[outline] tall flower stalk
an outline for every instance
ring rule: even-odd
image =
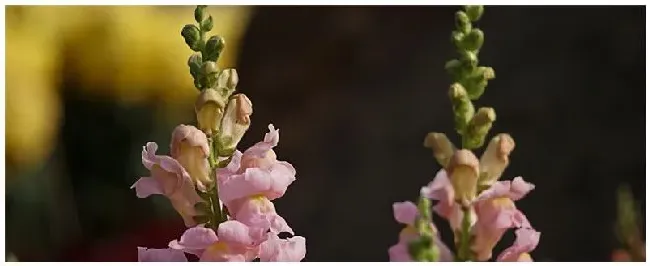
[[[251,124],[252,102],[245,94],[237,93],[238,75],[234,68],[219,69],[217,62],[225,46],[225,40],[217,35],[207,37],[213,26],[213,18],[206,11],[206,6],[197,6],[194,13],[196,24],[185,25],[180,33],[193,53],[187,63],[195,86],[199,91],[195,105],[197,126],[180,125],[175,128],[172,135],[170,156],[156,154],[158,144],[150,142],[144,146],[142,154],[143,165],[151,172],[151,177],[141,177],[133,186],[138,197],[144,198],[154,194],[160,194],[167,197],[188,228],[178,240],[172,240],[167,248],[159,249],[138,248],[139,261],[187,261],[187,254],[195,255],[202,261],[301,261],[306,255],[305,237],[295,236],[293,230],[276,211],[272,201],[284,195],[289,185],[295,181],[296,170],[287,162],[278,160],[273,148],[279,143],[279,131],[271,124],[263,140],[243,152],[237,151],[237,146]]]
[[[422,188],[417,206],[410,202],[394,203],[395,220],[408,226],[400,234],[399,242],[388,250],[391,261],[486,261],[492,258],[493,248],[508,229],[515,228],[517,239],[511,247],[503,251],[496,259],[500,261],[531,261],[530,253],[537,245],[541,233],[534,230],[523,213],[517,209],[514,202],[523,197],[535,187],[518,176],[511,181],[498,181],[509,162],[509,156],[515,146],[514,140],[509,134],[501,133],[493,136],[479,160],[472,150],[482,148],[496,118],[496,111],[490,107],[476,108],[473,103],[483,95],[490,80],[495,78],[494,68],[479,65],[479,53],[484,41],[484,33],[472,24],[480,19],[484,12],[483,6],[465,6],[463,10],[455,12],[455,29],[452,33],[451,39],[459,57],[446,62],[445,68],[452,78],[448,93],[452,106],[455,128],[461,139],[460,149],[455,146],[444,133],[432,132],[425,137],[424,146],[433,150],[433,156],[442,168],[428,185]],[[454,233],[455,245],[455,255],[440,240],[431,219],[431,210],[449,221]],[[430,200],[438,201],[432,209]]]

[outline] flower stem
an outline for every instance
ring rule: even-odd
[[[471,209],[468,207],[462,207],[463,214],[463,218],[461,223],[460,238],[457,245],[457,256],[456,261],[472,261],[472,253],[470,248],[471,242],[471,231],[470,233],[471,225]]]

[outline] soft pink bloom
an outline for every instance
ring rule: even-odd
[[[500,181],[479,195],[475,204],[476,212],[478,216],[478,222],[473,228],[473,232],[475,237],[472,249],[476,254],[477,261],[485,261],[491,258],[493,248],[507,230],[511,228],[530,228],[530,224],[524,214],[516,208],[514,201],[520,199],[531,190],[535,187],[531,184],[527,183],[520,177],[516,177],[513,181]]]
[[[461,224],[463,215],[461,206],[454,201],[455,193],[452,185],[445,170],[441,169],[436,175],[434,179],[426,186],[421,188],[420,195],[433,200],[437,200],[437,202],[433,209],[437,214],[449,221],[450,225],[454,230],[459,229]],[[472,210],[471,215],[471,224],[473,225],[476,221],[476,216],[473,208]]]
[[[231,203],[231,216],[235,219],[249,226],[256,227],[263,227],[277,233],[284,232],[294,233],[285,220],[281,216],[277,214],[273,203],[267,198],[263,196],[252,196],[245,198],[236,200]]]
[[[149,249],[142,247],[138,247],[138,261],[141,262],[187,262],[187,258],[185,256],[184,252],[178,250],[170,249]]]
[[[193,126],[183,125],[179,125],[174,130],[172,134],[171,149],[171,156],[179,162],[190,175],[190,176],[203,191],[205,186],[213,182],[210,177],[209,173],[210,171],[208,159],[210,152],[208,140],[205,133]]]
[[[268,239],[260,245],[259,257],[261,262],[299,262],[306,256],[306,238],[297,235],[287,239],[280,239],[275,233],[269,233]]]
[[[413,202],[407,201],[402,202],[393,203],[393,211],[395,220],[400,223],[407,226],[400,232],[398,243],[389,248],[388,252],[390,261],[397,262],[408,262],[413,261],[409,252],[408,251],[408,244],[419,237],[415,224],[416,220],[419,215],[417,207]],[[434,238],[434,244],[438,247],[440,256],[438,261],[451,261],[453,257],[451,252],[445,244],[441,241],[437,235],[437,231],[434,224],[430,223],[431,228],[433,232],[436,232],[436,236]]]
[[[497,261],[502,262],[529,262],[533,261],[529,253],[536,248],[539,242],[540,237],[541,233],[538,232],[531,228],[521,228],[515,231],[516,239],[513,245],[505,250],[497,257]]]
[[[168,156],[155,155],[158,147],[157,144],[153,142],[149,142],[143,149],[142,154],[142,160],[143,164],[151,173],[151,177],[142,177],[130,187],[136,189],[136,195],[140,198],[145,198],[154,194],[161,194],[169,198],[174,208],[182,217],[186,226],[190,227],[197,224],[192,217],[198,214],[195,209],[194,205],[202,200],[195,190],[195,186],[189,174],[178,161]]]
[[[219,195],[220,199],[228,206],[235,200],[256,195],[263,195],[271,201],[284,195],[288,187],[295,179],[296,172],[292,165],[283,161],[278,161],[275,154],[272,149],[278,144],[279,138],[279,130],[275,130],[273,125],[269,125],[270,132],[265,135],[264,141],[258,143],[246,150],[243,154],[239,152],[235,152],[231,161],[228,166],[217,171],[217,176],[220,190]]]
[[[201,261],[239,261],[237,262],[251,261],[257,256],[259,243],[265,240],[264,235],[259,230],[252,230],[247,226],[237,221],[231,220],[220,224],[216,233],[212,229],[199,226],[186,230],[179,240],[174,240],[169,243],[170,248],[182,251],[199,256]]]

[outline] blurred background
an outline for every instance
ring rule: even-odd
[[[254,104],[253,124],[239,148],[247,147],[262,139],[270,122],[283,131],[277,154],[297,167],[297,180],[275,206],[299,235],[307,237],[307,261],[387,261],[387,248],[395,243],[401,226],[393,221],[392,202],[416,199],[420,187],[429,182],[439,168],[422,142],[426,133],[437,130],[455,138],[450,104],[446,94],[450,81],[442,66],[455,55],[450,40],[455,7],[212,7],[208,9],[216,21],[212,32],[226,37],[226,52],[218,62],[224,67],[237,67],[240,78],[239,90],[247,94]],[[197,94],[186,64],[190,52],[179,33],[183,25],[193,22],[193,7],[83,7],[7,6],[6,11],[6,253],[21,261],[136,261],[136,246],[164,247],[184,231],[181,219],[162,196],[139,200],[129,187],[146,172],[140,161],[141,146],[148,141],[157,141],[166,154],[172,128],[181,123],[194,123],[193,102]],[[495,67],[497,77],[477,104],[496,108],[498,119],[491,133],[510,132],[517,144],[504,178],[522,175],[538,187],[517,205],[543,237],[532,257],[542,261],[609,261],[613,250],[620,247],[614,232],[617,186],[629,183],[641,210],[645,210],[645,7],[495,7],[489,6],[478,26],[487,34],[480,58],[483,64]],[[445,241],[453,243],[445,222],[436,220]],[[515,237],[509,232],[496,250],[508,247]]]

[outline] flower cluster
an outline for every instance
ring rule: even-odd
[[[540,233],[534,230],[524,214],[516,208],[515,202],[534,189],[534,185],[525,181],[519,176],[510,181],[498,181],[509,163],[509,156],[516,144],[509,134],[498,134],[491,139],[480,159],[470,150],[482,147],[495,119],[496,113],[493,108],[481,107],[476,112],[472,100],[478,99],[484,92],[489,80],[494,78],[494,71],[491,67],[478,66],[478,55],[483,42],[484,35],[480,29],[473,28],[471,23],[479,20],[483,13],[483,6],[466,6],[465,11],[456,12],[456,29],[452,34],[452,40],[461,58],[450,60],[446,66],[454,81],[449,90],[449,95],[454,113],[455,127],[462,140],[462,148],[458,150],[445,134],[434,132],[428,134],[425,139],[424,146],[432,149],[434,157],[442,168],[428,185],[421,189],[419,203],[405,202],[395,203],[393,207],[396,221],[407,225],[400,235],[398,243],[389,249],[390,261],[449,261],[453,258],[457,261],[487,261],[493,257],[493,249],[508,229],[515,228],[516,239],[513,245],[502,252],[495,260],[499,261],[532,261],[529,253],[536,248],[539,241]],[[431,210],[448,221],[454,233],[456,255],[452,253],[439,239],[436,229],[431,220]],[[431,207],[430,199],[436,201],[435,206]]]
[[[464,222],[468,222],[472,243],[468,247],[472,254],[471,258],[478,261],[486,261],[492,258],[492,250],[508,229],[515,228],[516,240],[511,247],[505,250],[497,257],[497,261],[532,261],[529,252],[536,248],[541,234],[534,230],[524,214],[516,208],[515,202],[521,199],[535,187],[518,176],[511,181],[497,181],[507,164],[509,151],[499,148],[514,147],[514,142],[505,146],[503,140],[513,141],[508,135],[499,135],[491,141],[480,161],[469,150],[455,150],[449,164],[438,172],[433,180],[419,192],[423,198],[437,201],[436,205],[432,208],[434,212],[448,221],[455,234],[456,243],[460,242]],[[390,261],[412,261],[412,256],[406,247],[419,234],[411,225],[418,215],[418,207],[413,202],[400,202],[393,205],[396,221],[408,225],[400,234],[400,242],[389,249]],[[440,251],[439,261],[450,261],[453,257],[446,246],[435,236],[435,245]],[[478,194],[476,188],[484,188]]]
[[[189,125],[178,125],[173,132],[169,156],[156,154],[159,145],[150,141],[142,149],[142,163],[150,172],[150,176],[140,178],[133,186],[138,197],[145,198],[154,195],[164,195],[180,215],[188,228],[179,238],[170,242],[167,248],[157,249],[138,248],[139,261],[187,261],[186,254],[194,255],[201,261],[227,261],[244,262],[257,260],[290,262],[302,260],[306,254],[306,241],[304,237],[294,235],[294,231],[277,212],[272,201],[283,196],[288,188],[295,180],[296,171],[290,163],[278,159],[273,149],[279,143],[279,130],[269,125],[269,131],[262,140],[243,152],[237,151],[237,145],[251,124],[252,102],[243,94],[234,94],[239,77],[234,69],[219,70],[215,62],[224,44],[220,37],[214,36],[205,41],[203,35],[212,28],[212,17],[206,17],[205,6],[199,6],[195,11],[195,18],[200,26],[186,25],[181,33],[192,50],[199,52],[191,56],[188,64],[196,86],[200,91],[195,108],[199,128]]]

